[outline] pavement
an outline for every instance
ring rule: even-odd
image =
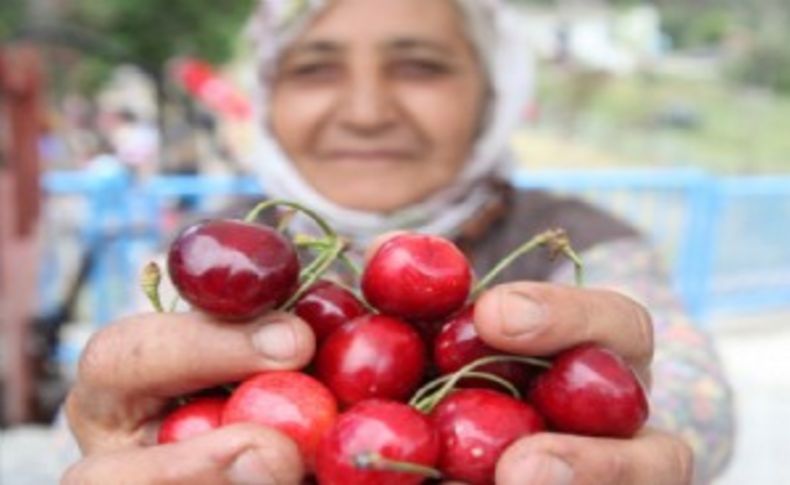
[[[790,356],[790,310],[745,317],[721,317],[714,319],[710,327],[716,338],[722,360],[729,374],[737,399],[738,435],[734,457],[729,467],[715,485],[785,485],[790,484],[790,468],[785,464],[790,448]],[[65,466],[76,458],[65,434],[52,433],[50,429],[41,427],[22,427],[0,433],[0,485],[41,485],[56,484]]]

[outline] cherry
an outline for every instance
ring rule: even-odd
[[[158,444],[172,443],[185,440],[218,428],[221,423],[221,415],[227,400],[223,397],[202,397],[189,402],[179,407],[165,417],[160,426],[157,439]]]
[[[171,245],[168,256],[168,269],[173,282],[182,297],[197,308],[218,317],[233,320],[250,319],[282,304],[295,292],[298,282],[300,267],[295,250],[290,242],[281,234],[267,226],[232,220],[211,220],[195,224],[182,232]]]
[[[644,389],[636,375],[620,356],[600,345],[584,344],[558,353],[550,369],[536,378],[530,394],[530,399],[552,428],[564,432],[584,435],[628,438],[634,435],[648,417],[648,404]]]
[[[308,467],[312,466],[320,439],[337,418],[337,404],[335,399],[327,388],[315,379],[303,373],[284,371],[260,373],[242,382],[229,399],[222,414],[222,425],[238,422],[252,422],[272,427],[291,437],[297,443]]]
[[[369,398],[381,398],[397,400],[405,400],[418,386],[423,376],[426,365],[425,347],[418,333],[409,324],[394,318],[382,315],[364,315],[345,324],[332,333],[319,350],[316,363],[317,375],[332,391],[342,404],[349,405]]]
[[[434,361],[440,373],[445,375],[458,371],[463,367],[483,357],[500,355],[501,352],[485,344],[478,334],[474,326],[474,305],[468,305],[445,323],[435,340],[433,350]],[[490,363],[475,370],[500,376],[520,389],[525,388],[531,376],[528,367],[521,363],[510,361]],[[467,379],[460,382],[463,387],[490,387],[493,383],[476,379]]]
[[[311,326],[315,334],[318,343],[322,342],[337,328],[343,324],[368,312],[363,305],[352,292],[328,280],[321,280],[310,287],[304,295],[299,299],[294,307],[294,312]]]
[[[325,436],[319,447],[316,469],[319,483],[323,485],[414,485],[422,483],[426,477],[422,473],[430,473],[423,467],[434,467],[439,453],[439,441],[427,417],[403,403],[375,399],[360,402],[341,415]]]
[[[363,273],[361,284],[363,293],[367,301],[382,312],[410,320],[436,320],[444,318],[456,311],[463,305],[469,295],[472,278],[472,272],[466,257],[452,242],[440,237],[422,234],[406,233],[394,237],[383,244],[370,259]]]
[[[439,469],[446,478],[465,482],[471,485],[493,484],[496,464],[503,451],[517,439],[544,430],[541,418],[535,410],[524,402],[503,394],[487,389],[461,389],[444,398],[431,414],[433,425],[439,435],[441,446]]]

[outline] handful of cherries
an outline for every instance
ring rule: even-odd
[[[334,264],[354,265],[345,255],[346,243],[315,213],[290,202],[268,201],[252,211],[245,221],[210,219],[187,228],[173,241],[168,254],[168,271],[180,296],[195,308],[230,322],[248,320],[274,309],[292,311],[313,327],[318,345],[313,363],[301,372],[264,372],[217,390],[186,398],[161,423],[158,443],[180,441],[230,423],[246,421],[274,427],[295,440],[309,469],[320,484],[418,484],[430,479],[458,480],[472,485],[493,483],[498,456],[516,439],[545,430],[595,436],[628,438],[638,431],[648,416],[648,403],[642,386],[634,372],[619,356],[601,346],[587,344],[568,349],[548,359],[503,354],[482,342],[474,327],[474,299],[515,258],[542,245],[572,258],[580,275],[581,264],[561,230],[543,232],[515,250],[475,285],[468,258],[451,242],[440,237],[414,233],[398,234],[381,245],[358,273],[361,296],[348,287],[321,277]],[[284,205],[312,217],[325,233],[324,238],[288,238],[275,228],[254,222],[262,210]],[[143,287],[158,309],[157,281],[149,281]],[[300,246],[315,253],[315,258],[303,267],[297,254]]]

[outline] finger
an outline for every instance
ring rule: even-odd
[[[518,282],[498,286],[484,293],[477,301],[475,311],[475,324],[481,338],[494,347],[509,352],[530,355],[549,355],[578,344],[588,342],[598,343],[611,349],[640,371],[644,371],[649,366],[653,352],[653,330],[651,318],[642,306],[625,296],[609,290],[576,288],[542,283]]]
[[[587,485],[687,485],[692,482],[693,466],[693,457],[689,446],[679,438],[651,429],[645,429],[633,439],[626,440],[594,438],[544,433],[521,439],[509,447],[501,457],[496,469],[496,483],[502,485],[520,485],[526,483],[533,485],[558,485],[562,484]]]
[[[105,328],[90,340],[80,359],[76,390],[86,391],[91,399],[102,393],[126,397],[167,398],[178,396],[202,389],[240,380],[256,372],[267,370],[297,369],[307,364],[312,356],[315,344],[313,335],[308,325],[293,315],[278,312],[269,314],[249,324],[230,324],[219,322],[199,313],[149,314],[132,317]]]
[[[62,485],[147,484],[155,485],[176,484],[295,484],[300,482],[304,474],[304,468],[296,444],[284,435],[272,429],[249,424],[239,424],[225,427],[190,440],[172,444],[93,455],[79,462],[68,470],[61,481]]]

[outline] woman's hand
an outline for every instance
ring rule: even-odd
[[[540,283],[519,282],[501,285],[486,292],[478,300],[475,311],[475,324],[480,335],[491,346],[510,353],[532,356],[550,355],[583,342],[593,342],[606,346],[626,359],[648,387],[650,382],[650,365],[653,353],[653,331],[650,317],[643,307],[621,294],[605,290],[583,289]],[[688,445],[678,437],[646,427],[632,439],[602,439],[550,433],[543,433],[524,438],[513,444],[501,457],[496,471],[496,483],[500,485],[521,484],[539,485],[550,484],[599,485],[686,485],[692,482],[692,454]]]
[[[68,421],[85,457],[68,470],[62,481],[66,484],[151,484],[168,483],[211,484],[238,483],[251,484],[300,483],[304,471],[297,447],[290,439],[272,429],[248,424],[228,426],[184,442],[155,446],[159,422],[171,399],[196,391],[240,380],[258,371],[299,369],[309,362],[315,348],[314,337],[307,324],[287,313],[272,313],[250,323],[223,323],[197,313],[137,315],[106,327],[91,339],[80,361],[77,381],[66,402]]]

